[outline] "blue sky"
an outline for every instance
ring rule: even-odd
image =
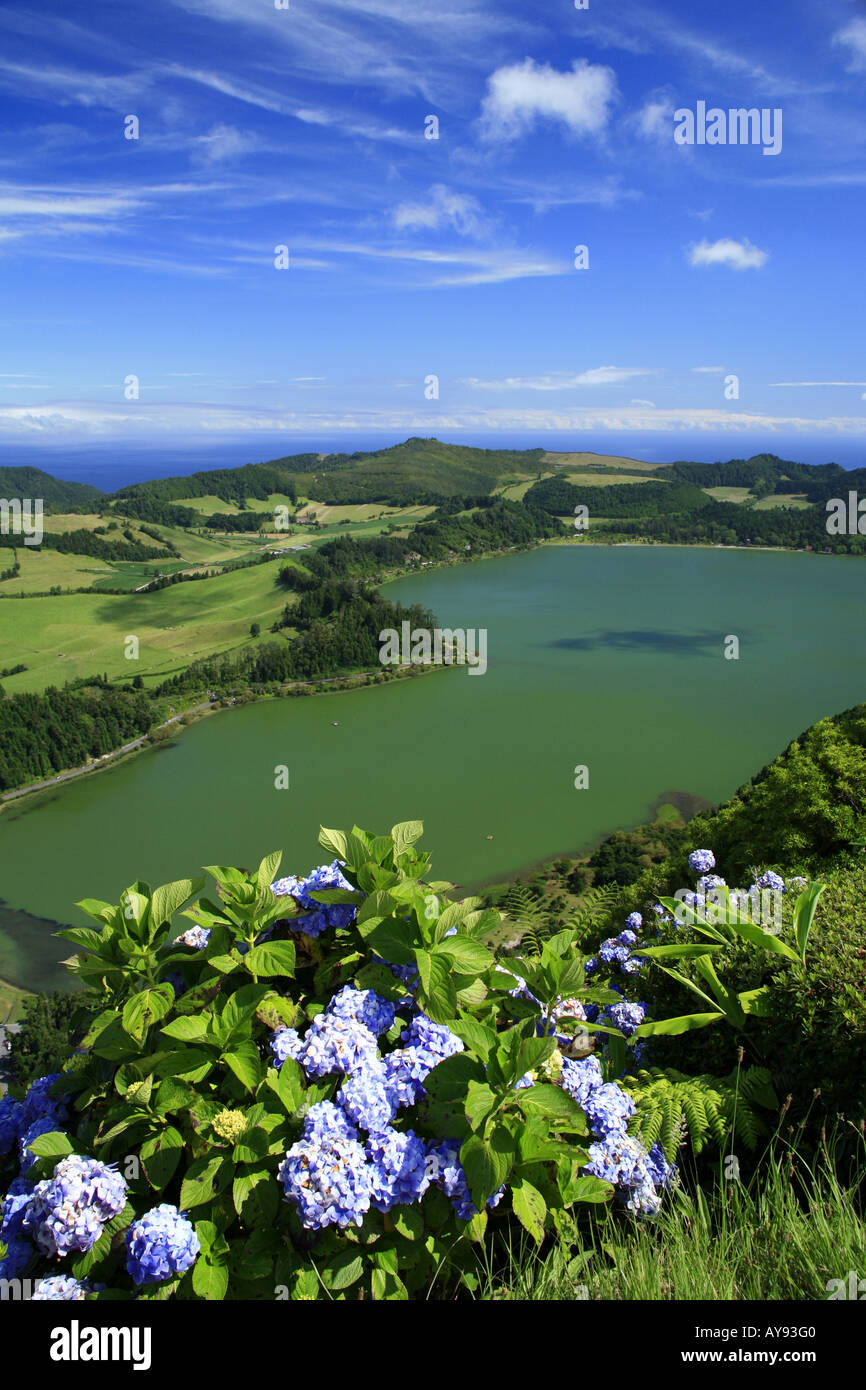
[[[525,0],[288,0],[151,0],[144,6],[85,0],[29,6],[11,2],[0,13],[0,445],[8,446],[246,440],[282,438],[288,453],[302,440],[433,434],[454,440],[570,438],[575,449],[676,434],[686,447],[702,437],[740,436],[850,449],[866,436],[864,197],[866,193],[866,3],[734,0],[713,6],[675,0],[591,0],[585,11],[564,0],[538,7]],[[707,107],[781,110],[782,150],[770,156],[758,145],[677,145],[674,110]],[[574,268],[574,246],[588,246],[589,269]],[[289,269],[274,267],[276,247],[289,247]],[[139,399],[123,398],[128,376],[139,378]],[[439,139],[425,139],[427,117],[438,117]],[[123,136],[129,115],[139,120],[138,140]],[[429,376],[438,377],[438,398],[424,397]],[[739,398],[724,395],[730,375],[738,377]]]

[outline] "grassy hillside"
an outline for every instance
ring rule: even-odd
[[[0,466],[0,498],[16,498],[42,499],[45,507],[57,508],[86,506],[100,502],[106,495],[93,485],[59,480],[40,469],[28,466],[20,467]]]

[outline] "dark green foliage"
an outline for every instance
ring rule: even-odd
[[[65,481],[55,478],[43,470],[28,466],[16,467],[0,466],[0,497],[41,499],[47,510],[56,512],[94,509],[103,504],[107,495],[93,485]]]
[[[174,505],[147,494],[116,500],[113,505],[113,510],[124,516],[147,522],[184,528],[194,527],[201,524],[201,516],[193,509]]]
[[[686,1132],[696,1156],[707,1146],[735,1153],[740,1141],[753,1152],[760,1138],[769,1134],[765,1113],[775,1109],[778,1103],[771,1081],[771,1073],[766,1068],[753,1067],[740,1070],[736,1068],[724,1078],[704,1074],[693,1077],[672,1069],[649,1068],[625,1079],[624,1086],[633,1096],[638,1111],[628,1129],[649,1149],[658,1141],[669,1162],[674,1162]]]
[[[590,517],[651,517],[671,513],[690,513],[704,509],[711,504],[711,499],[698,487],[686,482],[651,482],[636,484],[613,484],[609,486],[590,486],[555,478],[537,482],[526,492],[524,500],[527,505],[536,506],[557,515],[573,514],[578,504],[587,506]]]
[[[83,765],[90,758],[98,757],[147,732],[153,721],[152,709],[147,696],[113,689],[101,682],[97,685],[61,690],[51,686],[43,694],[29,693],[17,694],[0,701],[0,791],[10,790],[54,775],[62,770]]]
[[[15,1083],[26,1086],[34,1079],[61,1071],[78,1037],[72,1025],[72,1020],[81,1003],[81,994],[57,990],[50,994],[36,994],[25,997],[20,1023],[20,1032],[15,1036],[12,1053]]]

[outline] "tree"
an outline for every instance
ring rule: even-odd
[[[255,620],[250,627],[250,635],[254,638],[258,637],[261,631],[260,624]]]

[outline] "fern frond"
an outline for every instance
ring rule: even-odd
[[[684,1128],[696,1155],[711,1144],[724,1153],[734,1134],[752,1151],[768,1129],[758,1110],[776,1108],[777,1102],[767,1070],[755,1067],[733,1072],[728,1077],[719,1078],[704,1074],[690,1077],[671,1069],[665,1070],[653,1068],[622,1079],[637,1108],[629,1129],[648,1148],[659,1142],[668,1161],[673,1162],[681,1144]]]

